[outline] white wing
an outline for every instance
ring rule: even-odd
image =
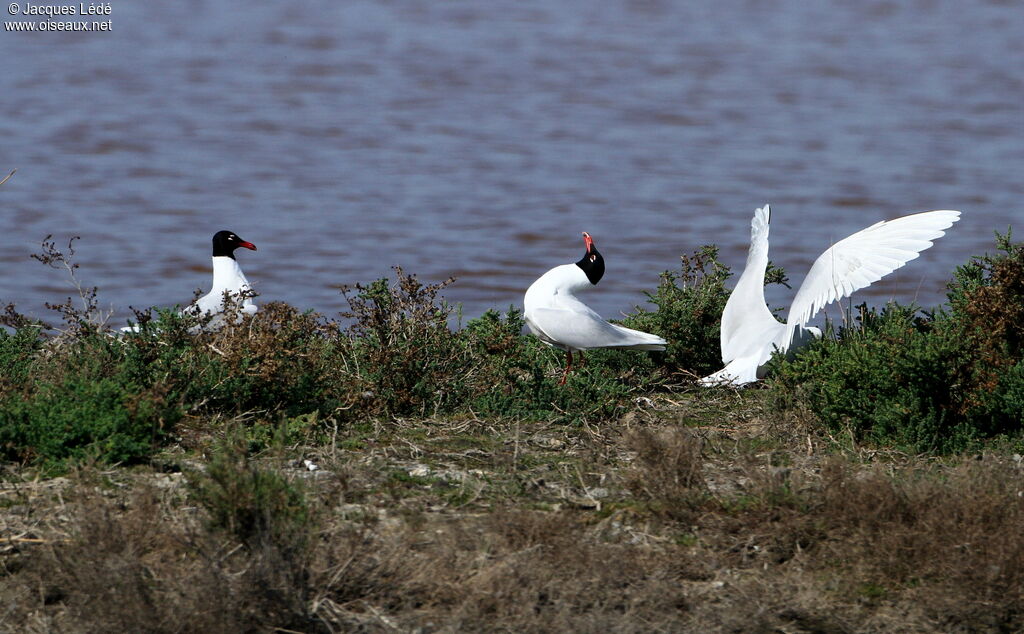
[[[943,236],[945,232],[960,216],[960,211],[940,210],[911,215],[877,223],[838,242],[817,258],[800,288],[789,311],[787,322],[791,337],[794,328],[805,324],[823,307],[877,281],[919,256],[920,252],[932,246],[934,240]]]
[[[572,310],[561,308],[535,308],[528,317],[531,326],[542,340],[555,345],[573,350],[584,350],[594,348],[633,348],[645,350],[664,350],[666,341],[660,337],[609,323],[592,310],[584,306],[586,311]]]
[[[776,319],[768,308],[764,296],[764,275],[768,262],[768,242],[770,215],[770,207],[766,205],[756,211],[751,223],[751,242],[745,267],[724,309],[721,324],[721,349],[723,362],[727,364],[738,358],[750,355],[766,346],[770,356],[771,342],[785,326]]]

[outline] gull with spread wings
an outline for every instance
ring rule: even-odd
[[[704,386],[727,384],[744,385],[763,377],[765,365],[775,350],[783,352],[821,336],[820,330],[805,325],[821,308],[877,281],[917,257],[959,219],[960,211],[942,210],[919,213],[877,223],[837,242],[816,259],[797,293],[789,311],[786,323],[779,322],[768,308],[764,296],[764,275],[768,263],[769,205],[756,210],[751,226],[751,241],[745,268],[724,309],[721,324],[721,349],[724,368],[700,380]]]

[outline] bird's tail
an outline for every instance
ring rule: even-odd
[[[640,350],[659,351],[664,351],[667,344],[667,341],[659,336],[628,328],[616,324],[612,324],[619,333],[623,335],[623,343],[613,346],[617,348],[624,348]]]
[[[706,387],[721,386],[728,386],[739,387],[758,380],[758,364],[755,357],[742,357],[728,364],[725,368],[699,380],[699,384]]]

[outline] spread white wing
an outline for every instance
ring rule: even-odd
[[[743,384],[757,380],[760,369],[775,349],[789,350],[798,327],[803,327],[821,308],[877,281],[916,258],[960,218],[960,211],[944,210],[926,212],[877,223],[838,242],[816,259],[795,297],[785,325],[776,320],[767,307],[763,295],[764,275],[767,264],[769,209],[768,205],[756,211],[751,226],[751,244],[745,268],[723,312],[721,346],[726,368],[700,380],[705,385],[724,383]]]
[[[934,240],[944,235],[946,230],[961,217],[959,211],[939,210],[915,214],[877,223],[838,242],[817,258],[797,293],[787,318],[791,338],[795,327],[804,325],[823,307],[875,282],[918,257],[920,252],[932,246]]]

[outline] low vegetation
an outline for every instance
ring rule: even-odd
[[[728,273],[709,246],[686,258],[624,323],[664,336],[671,344],[664,353],[593,351],[560,387],[562,355],[523,333],[520,311],[489,312],[453,330],[454,309],[441,298],[448,281],[427,285],[406,272],[342,291],[348,308],[334,319],[274,301],[215,330],[198,318],[167,310],[138,312],[138,331],[116,336],[104,325],[93,290],[76,283],[80,297],[53,307],[60,325],[42,324],[7,306],[0,331],[0,554],[1,630],[16,631],[722,631],[1024,630],[1024,472],[1021,421],[1024,409],[1024,246],[1000,235],[996,252],[960,267],[949,284],[949,303],[930,312],[894,305],[860,312],[788,361],[776,358],[767,381],[747,390],[697,388],[692,380],[719,368],[717,320],[728,296]],[[71,256],[47,241],[38,259],[77,276]]]
[[[837,337],[824,337],[791,362],[778,364],[777,385],[781,403],[798,403],[815,412],[820,421],[833,431],[849,431],[857,440],[896,446],[910,451],[947,453],[977,447],[982,440],[1003,436],[1019,438],[1024,414],[1024,245],[1011,243],[1008,236],[997,236],[998,254],[977,258],[958,268],[949,286],[949,306],[921,315],[912,307],[890,305],[879,311],[861,306],[855,325],[840,330]]]

